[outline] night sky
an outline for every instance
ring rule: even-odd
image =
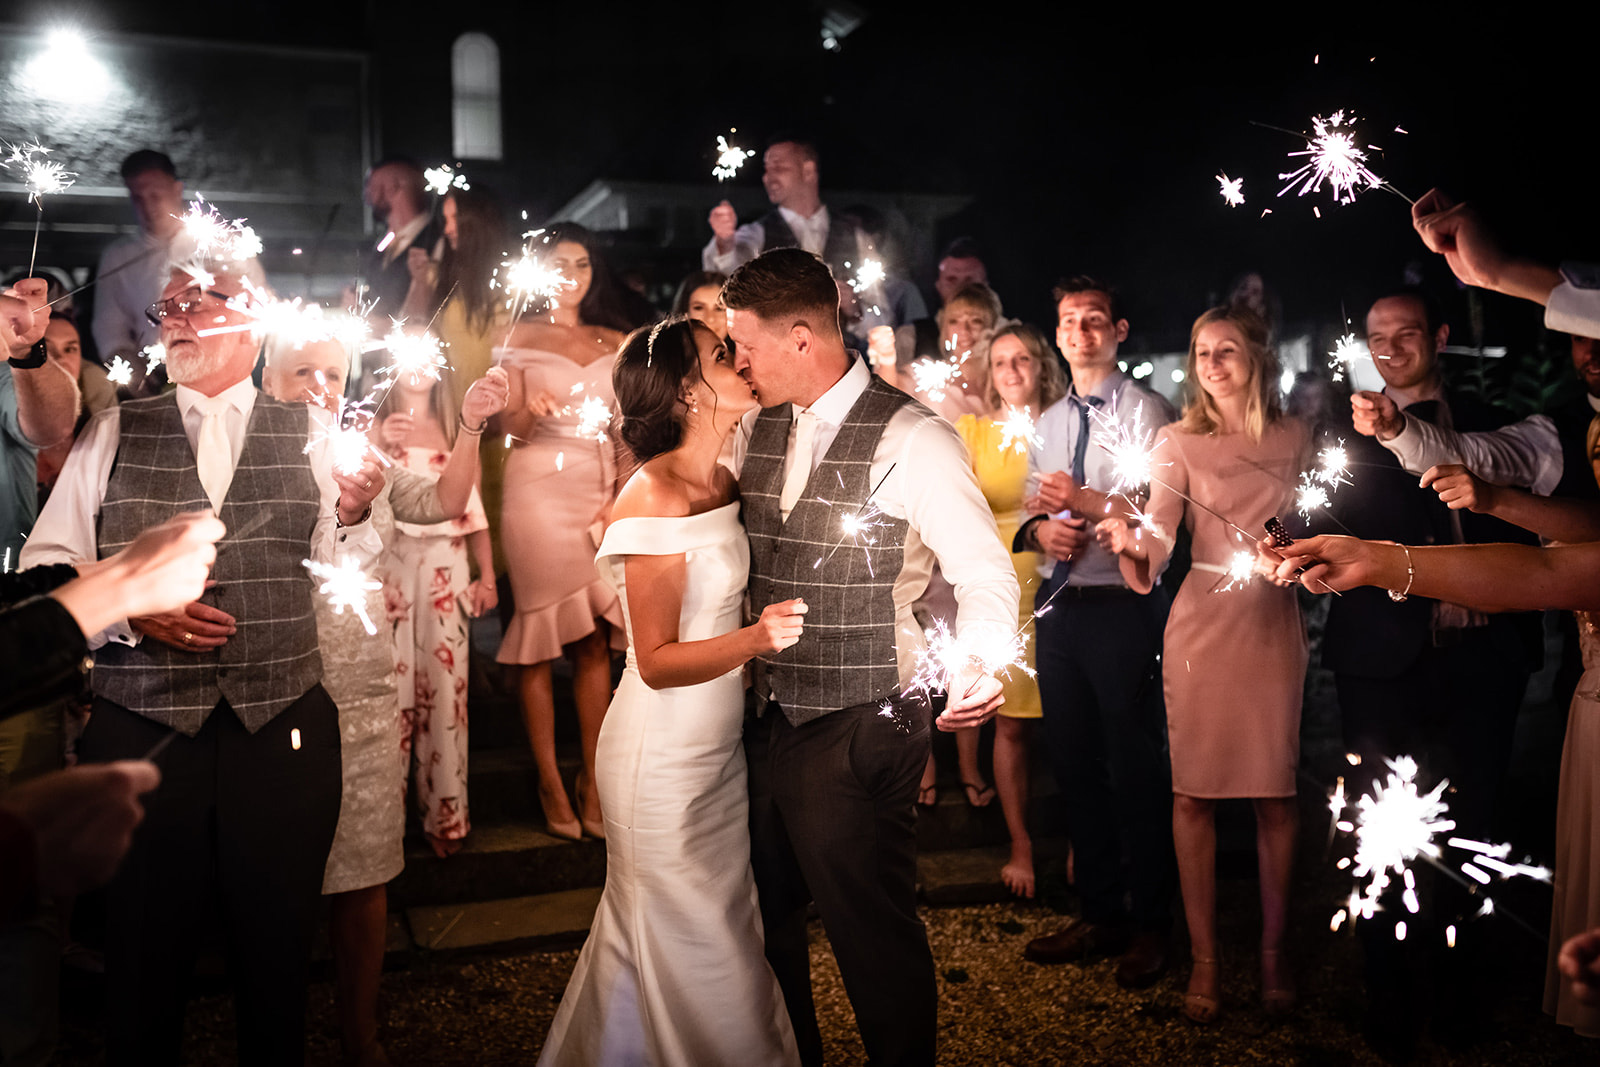
[[[1297,139],[1250,122],[1308,130],[1311,116],[1343,108],[1360,116],[1363,139],[1384,149],[1372,168],[1413,198],[1435,184],[1476,201],[1517,246],[1547,257],[1600,257],[1600,213],[1594,204],[1594,48],[1543,8],[1524,26],[1507,17],[1469,22],[1441,8],[1396,16],[1393,5],[1281,5],[1253,9],[1219,6],[1173,21],[1150,5],[1072,5],[1039,16],[1007,3],[967,4],[947,15],[923,5],[872,4],[836,53],[822,49],[820,4],[530,5],[519,14],[485,14],[457,4],[254,2],[204,9],[123,1],[81,9],[106,29],[376,50],[376,81],[397,91],[437,43],[473,27],[492,31],[502,46],[508,146],[534,159],[500,191],[538,218],[597,177],[707,183],[708,209],[720,194],[708,177],[714,135],[736,125],[747,148],[779,128],[810,132],[823,149],[823,187],[970,195],[973,203],[936,236],[975,235],[989,251],[992,278],[1012,313],[1049,321],[1048,283],[1059,274],[1086,271],[1115,280],[1131,298],[1132,350],[1169,351],[1186,343],[1187,324],[1244,269],[1259,269],[1278,292],[1288,321],[1332,326],[1419,263],[1460,321],[1466,302],[1410,231],[1406,203],[1377,189],[1339,207],[1326,195],[1275,197]],[[1485,306],[1485,343],[1527,346],[1536,339],[1538,314],[1492,298]],[[1243,178],[1247,205],[1228,209],[1213,174]],[[443,158],[449,144],[388,144],[422,157]],[[20,23],[69,8],[23,4]],[[759,169],[750,164],[736,182],[755,188]]]

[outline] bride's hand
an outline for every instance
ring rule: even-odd
[[[795,599],[771,604],[764,608],[759,619],[751,627],[758,646],[757,654],[763,655],[780,651],[793,645],[799,640],[803,627],[803,616],[808,609],[803,599]]]

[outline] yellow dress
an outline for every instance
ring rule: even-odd
[[[495,316],[484,330],[475,330],[469,322],[464,301],[454,296],[445,304],[436,327],[438,335],[448,346],[448,359],[452,369],[451,384],[457,411],[461,408],[467,389],[493,366],[492,348],[505,333],[509,320],[503,308],[497,309]],[[503,472],[508,449],[503,435],[489,432],[480,441],[480,494],[493,534],[492,542],[496,575],[506,574],[506,567],[500,534],[503,494]]]
[[[995,517],[1002,542],[1009,550],[1023,517],[1027,457],[1013,447],[1001,448],[1002,435],[999,425],[989,416],[962,415],[954,425],[966,444],[979,485]],[[1022,593],[1019,609],[1019,627],[1026,626],[1027,644],[1026,661],[1030,670],[1035,666],[1033,631],[1030,622],[1036,592],[1041,580],[1038,570],[1043,558],[1038,552],[1011,553],[1015,571]],[[1020,671],[1013,670],[1010,677],[1002,680],[1005,700],[998,713],[1011,718],[1040,718],[1042,713],[1035,679]]]

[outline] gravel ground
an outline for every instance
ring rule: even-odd
[[[1269,1022],[1257,1005],[1258,979],[1241,948],[1251,943],[1251,881],[1239,877],[1224,883],[1224,944],[1242,947],[1224,963],[1225,1016],[1210,1029],[1191,1026],[1180,1013],[1184,974],[1181,967],[1151,990],[1130,994],[1114,985],[1111,962],[1043,967],[1021,961],[1021,948],[1029,938],[1057,929],[1064,919],[1048,906],[1011,904],[930,909],[925,912],[940,977],[940,1062],[946,1064],[1023,1065],[1068,1064],[1297,1064],[1315,1067],[1382,1063],[1361,1039],[1360,948],[1352,938],[1329,934],[1320,900],[1307,902],[1296,940],[1302,1006],[1287,1021]],[[533,1063],[578,953],[570,950],[422,962],[385,975],[381,1007],[386,1045],[395,1064],[443,1067]],[[1495,1007],[1486,1038],[1469,1050],[1448,1052],[1425,1040],[1417,1062],[1424,1064],[1542,1065],[1596,1063],[1600,1050],[1541,1017],[1536,998],[1543,951],[1519,933],[1497,958],[1506,964],[1485,975]],[[864,1063],[851,1011],[820,927],[813,924],[813,955],[818,1007],[830,1065]],[[233,1061],[232,1014],[228,998],[215,990],[197,997],[191,1006],[186,1056],[189,1063],[210,1065]],[[312,989],[310,1064],[339,1064],[331,985],[323,980]],[[99,1031],[81,1006],[68,1016],[61,1065],[99,1063]]]

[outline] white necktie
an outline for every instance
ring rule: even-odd
[[[194,406],[203,414],[195,450],[198,477],[214,511],[219,511],[234,474],[232,449],[224,423],[224,414],[229,406],[226,401],[216,398],[198,398]]]
[[[812,472],[812,460],[817,417],[809,411],[797,409],[794,415],[796,435],[789,466],[779,498],[781,517],[786,521],[804,489]]]

